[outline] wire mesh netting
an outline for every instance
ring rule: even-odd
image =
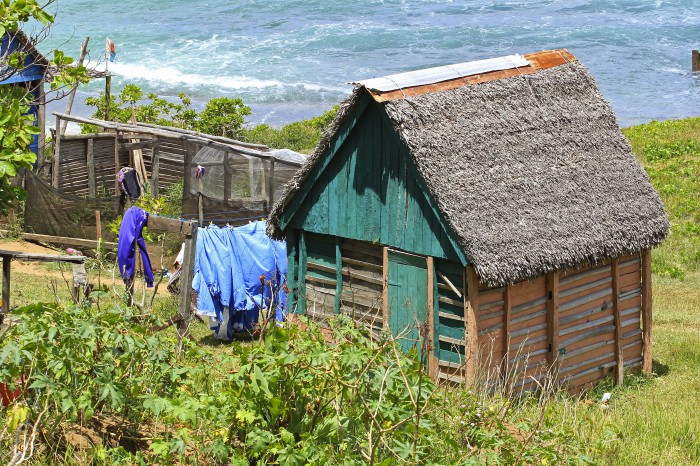
[[[96,210],[100,211],[103,238],[111,241],[114,237],[108,228],[106,224],[118,217],[119,198],[114,196],[94,198],[65,194],[49,185],[32,172],[27,172],[25,182],[25,188],[27,192],[27,200],[25,206],[25,228],[27,232],[48,235],[65,237],[94,239],[97,235]]]

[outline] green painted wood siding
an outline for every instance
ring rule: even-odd
[[[422,344],[419,327],[428,324],[427,312],[428,298],[428,271],[425,257],[406,254],[399,251],[389,250],[388,279],[389,319],[388,326],[393,336],[397,338],[403,350],[407,352],[414,347],[420,352]]]
[[[445,229],[419,179],[416,169],[379,105],[371,104],[366,106],[355,126],[329,164],[310,189],[298,211],[293,214],[289,227],[311,232],[377,243],[419,254],[451,259],[461,262]]]

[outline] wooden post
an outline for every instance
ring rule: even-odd
[[[547,361],[554,371],[555,377],[557,372],[554,366],[558,362],[559,344],[559,271],[555,270],[547,274],[547,291],[548,295],[547,308],[547,329],[548,353]]]
[[[195,153],[195,148],[193,143],[185,139],[184,143],[185,149],[184,164],[183,193],[183,198],[191,198],[192,194],[191,193],[192,161],[194,157]]]
[[[340,237],[336,237],[335,252],[336,285],[335,295],[334,310],[336,314],[339,314],[341,310],[342,286],[342,260],[341,241]]]
[[[622,341],[622,325],[620,304],[619,269],[619,258],[614,258],[611,262],[612,288],[613,298],[613,311],[615,330],[615,348],[616,364],[615,381],[617,385],[622,385],[624,380],[624,359]]]
[[[389,329],[389,293],[388,295],[389,287],[389,279],[388,275],[389,269],[389,260],[388,256],[389,248],[384,246],[383,251],[383,281],[382,300],[383,310],[383,329]]]
[[[60,133],[58,129],[61,123],[61,118],[58,116],[56,116],[56,129],[54,139],[54,146],[52,164],[53,169],[52,172],[52,186],[58,190],[59,185],[60,165],[60,147],[61,137]]]
[[[297,230],[291,228],[286,231],[287,255],[287,269],[286,284],[288,289],[287,298],[287,313],[296,313],[296,304],[298,289],[297,271],[298,269],[298,251],[299,251]]]
[[[46,100],[44,88],[44,80],[40,80],[37,89],[38,114],[37,115],[37,124],[40,130],[38,138],[37,157],[37,161],[36,165],[38,174],[41,169],[42,171],[45,161],[46,130]]]
[[[197,192],[198,200],[198,215],[199,223],[203,225],[204,223],[203,199],[203,196],[201,192]]]
[[[268,197],[267,214],[271,211],[274,201],[274,184],[273,180],[274,178],[275,160],[272,156],[269,160],[270,162],[270,166],[268,180]]]
[[[642,312],[643,334],[643,373],[648,376],[652,374],[652,289],[651,266],[651,250],[645,250],[642,254]]]
[[[10,276],[11,264],[11,256],[7,255],[2,255],[3,267],[3,273],[2,296],[2,313],[0,316],[0,326],[3,322],[4,316],[8,314],[10,309],[10,290],[11,292],[10,284],[11,274]]]
[[[503,318],[503,347],[502,345],[503,359],[502,370],[504,379],[506,378],[510,367],[510,345],[511,323],[511,310],[512,306],[511,295],[511,284],[506,284],[504,291],[504,302],[503,307],[504,311]]]
[[[96,181],[94,159],[94,138],[90,138],[85,142],[87,143],[86,150],[86,161],[88,177],[88,189],[90,197],[96,197]]]
[[[183,339],[188,335],[192,312],[191,308],[192,294],[192,284],[194,272],[194,266],[196,251],[196,245],[198,226],[198,222],[191,222],[190,227],[185,229],[184,233],[185,237],[185,249],[182,267],[181,282],[179,310],[178,313],[180,318],[177,327],[177,331],[180,351],[183,347]]]
[[[96,255],[97,259],[101,259],[102,253],[102,241],[101,218],[101,213],[99,209],[95,209],[96,225],[96,231],[97,249],[97,253]]]
[[[305,314],[307,313],[306,290],[307,257],[307,249],[305,232],[302,229],[299,234],[299,247],[298,286],[299,294],[297,301],[300,313]]]
[[[438,366],[435,354],[435,305],[435,279],[434,258],[431,256],[426,257],[427,275],[427,303],[428,329],[426,337],[428,344],[423,347],[428,352],[427,356],[428,374],[433,380],[437,380],[438,376],[437,370]]]
[[[109,121],[110,117],[111,92],[111,74],[107,71],[105,78],[105,107],[104,120]],[[109,57],[107,57],[107,62],[109,61]]]
[[[700,51],[696,50],[692,50],[692,71],[695,72],[700,72]]]
[[[76,83],[69,92],[65,113],[70,115],[75,97],[78,85]],[[78,63],[78,67],[83,66],[84,60],[87,53],[87,47],[90,39],[89,36],[86,36],[85,41],[81,45]],[[60,132],[61,135],[64,135],[66,130],[67,124],[67,120],[65,120],[60,127],[60,130],[57,126],[57,132]]]
[[[118,196],[120,192],[120,188],[119,183],[116,177],[116,173],[120,171],[122,167],[121,166],[119,155],[119,141],[118,143],[119,136],[119,132],[117,131],[115,132],[114,147],[114,152],[115,174],[115,181],[114,179],[115,187],[115,196]]]
[[[477,320],[479,305],[479,281],[476,273],[472,265],[468,265],[465,269],[464,280],[464,288],[466,292],[464,297],[465,339],[465,381],[467,385],[471,385],[475,382],[476,374],[478,351],[478,324]]]
[[[155,144],[152,149],[152,153],[151,182],[151,198],[157,198],[159,194],[159,171],[160,167],[159,164],[160,159],[159,148],[159,144]]]

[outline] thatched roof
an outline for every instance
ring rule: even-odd
[[[389,100],[382,104],[464,252],[482,280],[491,285],[512,283],[549,272],[635,252],[655,246],[666,236],[670,226],[661,200],[619,129],[610,105],[603,99],[587,69],[574,60],[560,65],[530,73],[409,97]],[[325,147],[321,145],[290,186],[287,194],[273,209],[271,226]],[[357,88],[347,105],[351,105],[365,89]]]

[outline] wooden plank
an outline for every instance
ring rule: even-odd
[[[651,256],[651,250],[647,249],[642,253],[642,307],[643,339],[644,344],[643,355],[643,373],[648,376],[652,374],[652,299]]]
[[[382,296],[383,316],[383,320],[384,328],[387,329],[389,328],[389,296],[388,292],[389,290],[389,280],[388,276],[389,268],[389,248],[384,246],[383,251],[383,287]]]
[[[363,261],[354,259],[347,257],[342,257],[342,262],[345,264],[352,265],[369,269],[378,272],[380,275],[382,272],[382,266],[368,262]]]
[[[548,363],[553,367],[558,360],[559,346],[559,272],[560,271],[556,270],[547,274],[547,291],[548,295],[547,308],[547,326],[548,348]]]
[[[88,192],[90,197],[96,197],[95,169],[94,160],[94,139],[87,139],[86,144],[86,159],[88,178]]]
[[[615,374],[615,381],[617,385],[622,385],[624,380],[624,355],[622,345],[622,327],[620,303],[619,290],[619,258],[614,258],[611,262],[611,268],[613,295],[613,312],[615,329],[615,355],[617,364]]]
[[[465,375],[467,384],[472,384],[475,382],[478,352],[479,348],[478,341],[478,327],[477,314],[479,307],[479,281],[473,265],[469,265],[465,268],[464,279],[464,288],[466,292],[464,303],[465,315],[465,333],[466,345],[465,349],[466,367]]]
[[[84,263],[86,259],[86,256],[76,255],[65,255],[47,254],[31,253],[19,251],[5,250],[0,250],[0,256],[7,257],[18,260],[27,261],[54,262],[66,262],[80,264]]]

